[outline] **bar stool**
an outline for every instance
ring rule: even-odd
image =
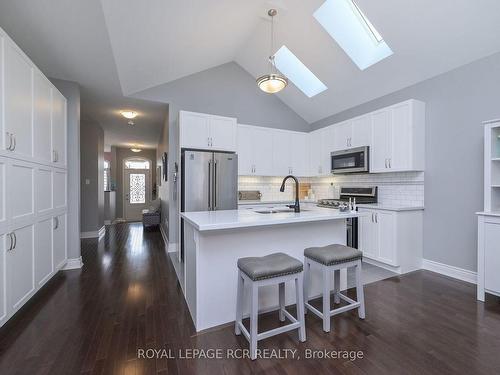
[[[306,339],[303,291],[303,264],[298,260],[283,253],[274,253],[269,255],[261,257],[252,257],[240,258],[237,263],[238,269],[237,301],[235,327],[235,335],[243,334],[250,344],[250,355],[252,360],[256,359],[257,355],[257,341],[298,328],[299,341],[304,342]],[[259,286],[273,285],[279,284],[279,317],[280,321],[284,322],[286,316],[292,323],[277,328],[260,333],[258,333],[258,290]],[[297,319],[285,310],[285,282],[295,280],[297,315]],[[243,314],[243,303],[244,287],[247,282],[250,286],[251,294],[250,323],[250,333],[245,327],[242,322]]]
[[[358,309],[358,315],[360,319],[365,319],[365,312],[364,295],[361,271],[362,271],[362,252],[354,248],[337,244],[320,247],[313,247],[305,249],[304,254],[305,265],[304,274],[304,291],[306,314],[308,309],[323,320],[323,329],[326,333],[330,331],[330,317],[353,309]],[[323,307],[321,312],[309,304],[309,286],[311,266],[321,270],[323,282],[322,303]],[[340,293],[340,270],[346,268],[355,268],[357,302],[348,297]],[[332,271],[334,275],[334,303],[339,304],[341,299],[348,303],[348,305],[330,310],[330,282],[332,275]]]

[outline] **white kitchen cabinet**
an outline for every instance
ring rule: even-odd
[[[67,174],[66,170],[62,170],[56,169],[53,173],[53,200],[54,208],[58,209],[67,207]]]
[[[66,151],[67,147],[66,143],[67,135],[67,100],[57,89],[53,88],[52,91],[52,160],[57,167],[66,166]]]
[[[291,132],[290,137],[290,143],[289,148],[291,155],[291,174],[301,177],[309,176],[310,171],[309,168],[309,143],[308,141],[309,137],[307,133]]]
[[[331,175],[331,152],[333,151],[334,143],[334,130],[332,125],[328,127],[319,129],[310,133],[310,142],[309,146],[310,154],[310,174],[313,176],[324,176]]]
[[[273,166],[272,162],[273,156],[273,134],[272,129],[247,125],[238,125],[237,139],[238,167],[238,175],[246,175],[273,176]]]
[[[8,149],[9,145],[9,139],[7,139],[5,126],[4,119],[5,116],[0,115],[0,154],[5,153],[9,153]],[[2,34],[2,30],[0,28],[0,72],[4,72],[4,49],[3,47],[5,42],[5,38]],[[4,113],[4,94],[3,90],[4,86],[4,75],[0,73],[0,113]]]
[[[66,248],[67,244],[67,237],[66,233],[67,221],[67,214],[62,214],[57,216],[53,220],[53,267],[54,271],[59,270],[65,264],[67,256]]]
[[[19,228],[11,232],[10,236],[13,240],[7,245],[6,262],[6,275],[7,295],[8,307],[12,313],[18,310],[31,296],[35,290],[34,273],[34,225],[32,224]]]
[[[34,201],[35,197],[34,190],[35,172],[35,168],[34,164],[19,160],[11,159],[8,163],[7,184],[8,208],[10,223],[11,227],[17,227],[26,223],[34,220],[35,214],[35,205]]]
[[[33,68],[17,47],[10,43],[5,43],[4,46],[4,112],[5,130],[7,137],[5,144],[6,148],[13,154],[23,157],[32,157],[33,153],[32,145],[33,141],[32,106],[33,102]]]
[[[359,248],[363,253],[364,258],[368,261],[384,267],[398,273],[404,273],[419,269],[421,268],[423,245],[423,210],[394,211],[377,209],[359,208],[359,212],[364,215],[358,220],[359,240]]]
[[[214,150],[227,151],[236,151],[237,145],[237,128],[236,119],[232,118],[192,112],[181,111],[179,120],[180,122],[180,147],[185,148]]]
[[[273,130],[272,133],[272,137],[273,141],[272,146],[272,161],[273,171],[275,176],[285,176],[291,174],[292,169],[291,146],[291,137],[290,132],[285,131]]]
[[[9,159],[0,156],[0,234],[3,234],[8,228],[8,221],[7,196],[8,186],[7,182],[8,176],[7,177],[8,163]]]
[[[478,213],[478,252],[477,283],[477,299],[481,301],[485,301],[485,293],[492,294],[496,296],[500,296],[500,249],[499,245],[500,241],[500,213],[496,211]]]
[[[351,146],[353,133],[352,130],[352,121],[346,121],[341,123],[333,125],[334,143],[333,141],[334,146],[332,151],[344,150],[353,147]]]
[[[425,104],[415,100],[410,100],[371,113],[372,121],[372,145],[370,153],[370,171],[375,173],[380,172],[419,171],[424,170],[425,160],[425,149],[424,145],[425,137]]]
[[[5,272],[6,250],[7,246],[9,246],[10,238],[8,234],[1,233],[0,238],[0,297],[0,326],[7,320],[8,316],[6,298],[6,293],[7,289],[5,281]]]
[[[352,148],[368,146],[371,147],[372,137],[372,119],[370,115],[365,115],[353,119],[350,121],[352,129],[351,135],[350,144]]]
[[[40,166],[36,169],[35,184],[35,205],[36,213],[40,215],[44,215],[49,213],[53,208],[53,196],[56,196],[53,193],[53,175],[52,168],[44,166]],[[57,199],[65,199],[58,195]]]
[[[53,219],[49,217],[35,224],[35,245],[34,249],[35,281],[37,288],[41,287],[51,276],[53,271],[52,252],[53,245],[52,243]]]
[[[33,144],[33,152],[36,160],[46,163],[51,163],[52,159],[52,139],[54,136],[52,129],[52,87],[49,81],[39,72],[34,72],[33,91],[33,132],[35,141]]]

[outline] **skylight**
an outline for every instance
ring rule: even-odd
[[[322,83],[288,48],[284,45],[274,54],[274,62],[277,69],[290,80],[292,81],[295,86],[301,90],[304,94],[310,98],[322,92],[327,89],[327,86]]]
[[[347,54],[358,67],[363,70],[384,59],[393,54],[393,52],[383,39],[381,35],[363,13],[354,0],[328,0],[313,14],[316,19]]]

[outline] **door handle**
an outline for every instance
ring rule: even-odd
[[[212,162],[213,161],[209,160],[208,165],[208,210],[211,210],[211,202],[212,198],[211,193],[212,195],[211,188],[212,181],[211,177],[212,167],[211,169]]]

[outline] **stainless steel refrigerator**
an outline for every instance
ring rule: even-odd
[[[181,154],[181,212],[229,210],[238,209],[238,158],[236,153],[229,153],[187,150],[183,150]],[[184,223],[181,219],[181,257],[183,257],[184,229]]]

